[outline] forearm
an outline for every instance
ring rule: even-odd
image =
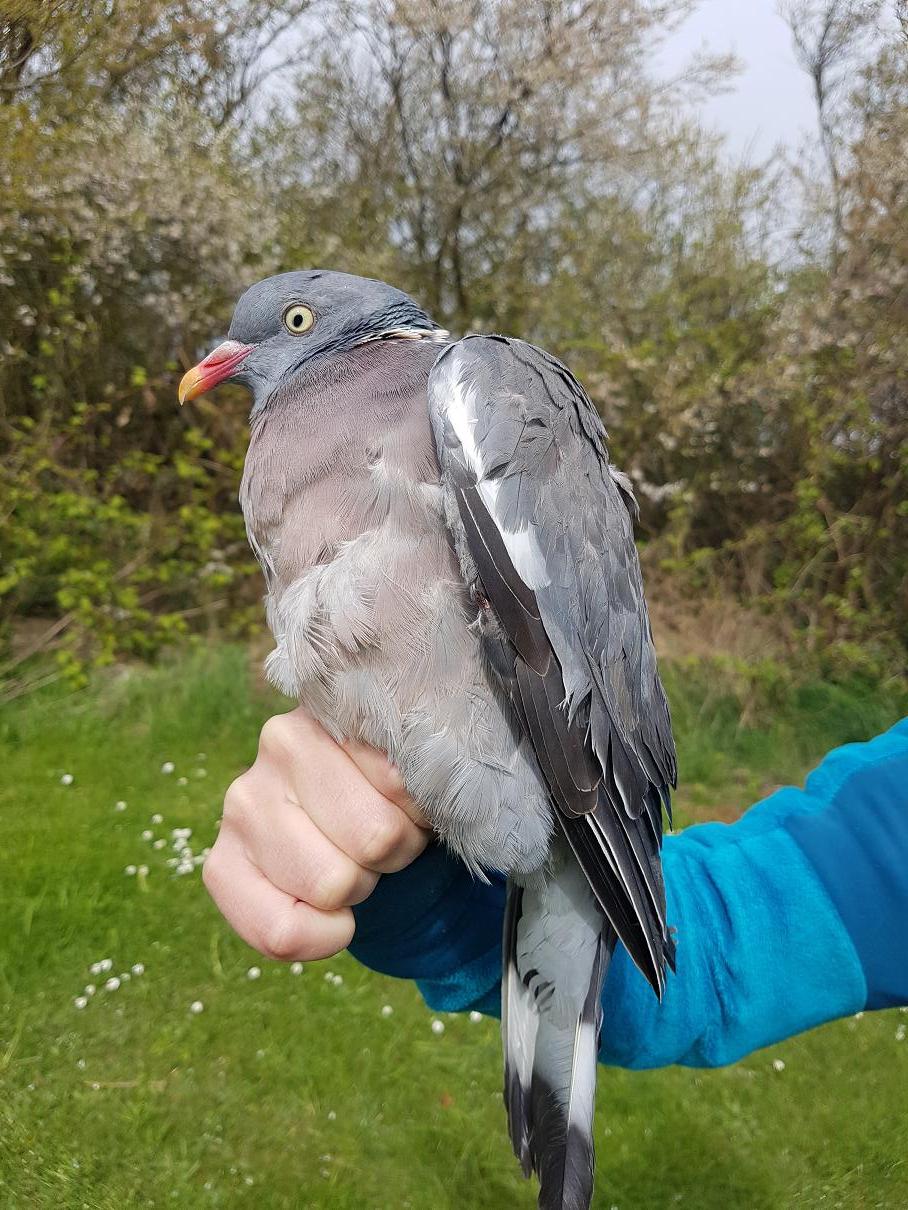
[[[677,973],[670,978],[661,1004],[620,945],[610,966],[603,993],[604,1018],[601,1057],[604,1062],[637,1069],[678,1063],[708,1067],[731,1062],[752,1050],[864,1007],[867,988],[856,953],[832,906],[792,839],[777,831],[757,845],[725,843],[718,852],[697,853],[694,837],[668,837],[664,846],[669,918],[678,937]],[[360,961],[391,974],[416,980],[429,1006],[439,1011],[479,1010],[496,1017],[500,1011],[501,933],[504,893],[501,883],[485,886],[462,878],[457,864],[436,849],[420,861],[434,864],[432,878],[445,887],[439,908],[430,919],[420,917],[406,887],[392,885],[407,878],[409,870],[382,881],[388,904],[370,904],[350,950]],[[388,926],[394,927],[394,957],[389,960],[382,938]],[[392,892],[399,918],[388,920]]]
[[[752,808],[735,825],[707,824],[666,838],[664,856],[669,922],[677,931],[677,969],[660,1004],[619,946],[604,984],[602,1061],[639,1069],[677,1063],[702,1066],[726,1064],[753,1050],[859,1009],[908,1001],[908,798],[908,722],[868,743],[835,750],[809,778],[805,791],[788,786]],[[500,880],[487,887],[474,881],[459,864],[434,847],[409,869],[382,881],[373,896],[358,909],[353,954],[375,969],[416,980],[429,1005],[439,1010],[498,1012],[501,927],[504,893]]]

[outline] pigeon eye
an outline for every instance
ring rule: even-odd
[[[311,309],[304,305],[296,304],[291,306],[284,312],[283,321],[286,328],[293,334],[302,334],[311,328],[315,321],[315,316]]]

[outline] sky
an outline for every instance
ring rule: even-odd
[[[705,102],[700,109],[704,124],[727,134],[729,150],[735,158],[766,159],[778,144],[795,151],[807,134],[813,136],[816,129],[810,83],[795,62],[789,29],[777,13],[777,0],[703,0],[692,16],[672,35],[659,56],[666,69],[678,70],[693,52],[704,47],[714,51],[734,51],[744,68],[733,82],[731,91]]]

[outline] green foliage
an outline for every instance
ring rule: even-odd
[[[902,666],[908,634],[908,305],[904,286],[908,252],[908,57],[892,36],[854,41],[866,61],[838,63],[839,76],[859,80],[853,96],[839,88],[839,121],[824,118],[823,144],[835,169],[833,214],[805,189],[801,227],[832,231],[826,242],[789,235],[797,174],[728,165],[719,146],[682,118],[691,95],[720,86],[730,63],[701,59],[670,82],[656,77],[652,49],[689,7],[685,1],[516,4],[450,0],[431,9],[407,2],[133,0],[113,7],[17,0],[0,21],[0,441],[4,455],[0,635],[12,651],[15,693],[31,682],[20,657],[48,640],[72,676],[94,661],[148,655],[213,623],[245,627],[258,589],[242,544],[235,497],[246,423],[242,403],[194,404],[187,419],[173,405],[177,377],[225,328],[235,297],[248,282],[280,268],[319,264],[387,278],[412,291],[451,329],[509,330],[546,345],[574,365],[605,417],[615,458],[636,481],[649,557],[695,595],[715,585],[775,615],[805,653],[838,675]]]
[[[98,449],[110,449],[111,405],[76,405],[64,431],[56,431],[48,416],[38,423],[27,417],[14,426],[14,453],[0,468],[0,491],[8,506],[0,520],[0,541],[6,557],[0,585],[0,617],[9,628],[16,617],[28,616],[41,624],[38,646],[45,635],[57,638],[56,661],[69,680],[82,683],[86,667],[129,657],[151,659],[162,648],[185,640],[200,619],[211,626],[222,613],[228,632],[241,630],[257,585],[241,519],[232,501],[241,453],[214,449],[212,439],[187,423],[174,432],[171,456],[132,449],[106,458],[103,473],[93,464]]]

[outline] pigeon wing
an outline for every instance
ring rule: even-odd
[[[628,481],[609,464],[602,423],[582,388],[565,365],[524,341],[477,335],[448,346],[435,362],[428,384],[429,408],[441,467],[449,524],[464,573],[474,590],[491,664],[511,699],[554,803],[557,819],[607,918],[658,995],[663,990],[665,963],[673,964],[673,945],[667,931],[661,863],[662,813],[676,780],[676,760],[667,701],[659,678],[633,533],[634,500]]]

